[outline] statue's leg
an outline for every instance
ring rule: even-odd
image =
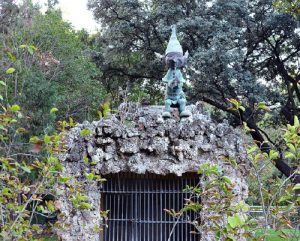
[[[165,109],[162,115],[164,118],[170,118],[171,116],[170,112],[171,108],[172,101],[170,99],[166,99],[165,102]]]
[[[186,109],[186,100],[185,98],[181,98],[178,100],[179,108],[180,116],[183,117],[189,117],[191,114],[191,112],[187,110]]]
[[[179,107],[179,111],[181,114],[184,110],[185,112],[186,106],[186,99],[185,98],[181,98],[178,100]]]

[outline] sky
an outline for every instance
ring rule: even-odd
[[[93,18],[92,13],[87,8],[87,4],[88,0],[59,0],[59,2],[58,6],[62,11],[63,16],[64,20],[65,20],[72,23],[73,27],[77,30],[79,30],[83,28],[91,32],[95,31],[99,26]],[[34,3],[38,3],[40,6],[44,6],[45,2],[48,2],[45,0],[33,0]]]

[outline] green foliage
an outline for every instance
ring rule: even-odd
[[[297,230],[289,229],[285,229],[278,231],[272,229],[268,229],[270,230],[267,230],[267,234],[264,235],[266,241],[298,241],[300,237],[300,232]],[[260,229],[256,231],[256,235],[259,237],[261,237],[265,232],[265,230]]]
[[[244,218],[239,215],[240,214],[235,213],[234,215],[228,217],[228,223],[230,226],[230,227],[234,229],[234,228],[241,227],[245,224],[245,222]]]
[[[243,202],[233,205],[234,194],[233,191],[235,184],[232,182],[230,177],[223,174],[223,170],[217,165],[212,165],[207,163],[200,166],[198,174],[201,174],[199,183],[200,189],[198,187],[194,188],[189,187],[188,189],[191,193],[192,197],[194,195],[199,198],[204,196],[211,197],[207,209],[215,211],[215,214],[205,217],[212,221],[209,229],[214,232],[218,240],[239,240],[242,236],[238,233],[241,229],[245,231],[244,237],[251,238],[253,220],[250,219],[247,215],[249,208],[247,204]],[[189,198],[181,212],[191,211],[198,212],[202,209],[198,198],[191,202],[192,198]],[[201,231],[200,222],[193,222],[197,230]],[[224,223],[226,225],[220,225],[220,223]]]
[[[21,108],[17,105],[13,105],[6,109],[2,104],[1,109],[0,121],[2,128],[0,134],[1,143],[0,148],[1,155],[0,160],[0,189],[2,190],[0,194],[1,217],[1,228],[0,237],[4,240],[32,240],[33,234],[40,231],[35,225],[31,225],[34,215],[40,212],[44,214],[49,214],[54,213],[56,209],[53,201],[42,203],[44,193],[52,193],[56,195],[54,187],[58,174],[61,170],[59,160],[54,155],[63,151],[64,147],[61,141],[61,134],[54,133],[53,135],[44,138],[49,140],[47,143],[36,137],[32,139],[33,146],[29,150],[18,143],[18,135],[23,135],[17,131],[23,117],[20,112]],[[47,161],[51,159],[56,161]],[[30,178],[31,174],[34,179]]]
[[[255,205],[262,205],[263,221],[265,225],[272,225],[272,227],[279,231],[275,231],[270,234],[265,230],[264,235],[270,235],[269,240],[273,240],[271,237],[277,238],[279,241],[282,238],[290,240],[297,240],[299,236],[296,238],[294,232],[287,232],[281,233],[280,230],[285,229],[289,229],[294,224],[298,222],[299,218],[297,214],[297,207],[299,204],[298,192],[299,184],[294,184],[291,182],[295,174],[297,174],[297,169],[287,177],[282,177],[274,169],[271,162],[280,157],[277,151],[270,151],[268,155],[262,153],[257,145],[249,147],[248,156],[252,164],[252,170],[249,177],[250,189],[250,200],[256,197]],[[293,125],[288,124],[286,129],[285,127],[280,134],[284,137],[284,142],[281,147],[283,149],[285,157],[291,167],[298,167],[299,159],[299,122],[297,117],[295,116]]]
[[[74,208],[77,209],[90,209],[92,208],[91,204],[85,201],[88,199],[88,196],[80,194],[81,193],[77,192],[73,195],[71,195],[70,199]]]
[[[109,2],[102,0],[89,0],[89,7],[94,13],[95,18],[102,22],[103,28],[98,34],[94,44],[95,54],[94,58],[95,62],[102,72],[101,81],[111,93],[114,102],[122,95],[123,100],[130,96],[136,101],[146,97],[146,103],[159,103],[163,88],[161,79],[164,73],[163,65],[155,56],[155,52],[163,54],[170,34],[170,26],[176,23],[181,43],[184,50],[188,50],[190,54],[189,63],[186,70],[190,87],[188,91],[190,100],[195,101],[201,100],[215,107],[214,112],[223,112],[221,118],[228,117],[233,125],[244,125],[248,132],[256,142],[268,150],[273,149],[272,145],[280,146],[283,140],[276,130],[287,123],[293,123],[293,115],[299,116],[300,93],[298,84],[300,76],[298,61],[300,51],[299,19],[285,13],[279,12],[272,7],[278,4],[290,4],[298,11],[298,1],[246,0],[225,1],[221,0],[207,2],[203,0],[198,1],[192,0],[177,1],[153,0],[147,1],[113,0]],[[270,156],[281,164],[276,165],[282,173],[289,173],[292,168],[278,158],[284,154],[277,150]],[[141,86],[142,92],[136,90],[136,86]],[[272,111],[267,117],[264,113]],[[292,158],[292,154],[288,154],[288,158]]]
[[[50,111],[50,113],[55,113],[59,110],[57,108],[53,107]]]
[[[87,129],[83,129],[80,133],[80,136],[83,137],[90,135],[92,133],[91,130]]]
[[[79,122],[96,116],[96,111],[103,100],[105,92],[94,78],[99,72],[94,64],[91,62],[88,54],[89,48],[81,39],[82,33],[74,31],[69,23],[63,21],[60,12],[52,9],[45,14],[38,13],[32,5],[24,2],[20,9],[20,17],[22,14],[23,5],[26,10],[31,12],[30,25],[25,20],[11,26],[9,34],[0,34],[0,55],[2,60],[0,67],[7,70],[5,74],[0,73],[0,78],[5,85],[0,89],[2,97],[6,103],[14,102],[20,104],[23,109],[23,113],[27,118],[26,124],[29,132],[37,134],[43,132],[46,128],[48,132],[53,130],[56,118],[61,119],[67,119],[71,117]],[[61,111],[58,112],[54,111],[48,112],[54,106]]]
[[[10,68],[6,70],[7,75],[8,74],[11,74],[15,72],[16,70],[14,68]]]
[[[211,220],[209,229],[214,232],[218,240],[240,240],[240,236],[239,229],[244,231],[243,237],[250,241],[265,240],[299,240],[299,232],[291,229],[294,225],[299,224],[298,207],[300,199],[299,196],[300,184],[294,185],[291,181],[294,174],[298,172],[297,167],[290,177],[279,177],[278,172],[275,171],[272,162],[279,157],[279,152],[271,149],[267,154],[260,150],[259,145],[248,146],[248,157],[251,163],[251,168],[249,178],[249,187],[250,197],[248,202],[258,205],[261,212],[260,216],[251,216],[252,211],[244,201],[234,205],[232,204],[235,196],[234,191],[234,184],[230,176],[225,176],[222,169],[217,165],[213,165],[209,163],[201,165],[198,172],[200,176],[199,184],[195,187],[188,186],[184,191],[190,192],[191,196],[186,200],[184,208],[180,210],[166,210],[171,216],[179,220],[184,212],[192,211],[198,213],[203,209],[199,198],[209,198],[210,200],[204,210],[213,210],[216,214],[204,218]],[[293,125],[288,124],[281,134],[284,138],[285,143],[281,146],[285,149],[285,153],[289,153],[293,154],[292,158],[288,157],[290,166],[298,167],[299,160],[300,128],[299,120],[295,116]],[[195,220],[192,222],[198,231],[201,232],[201,222]],[[236,162],[227,160],[229,165],[236,166]],[[264,229],[260,229],[257,232],[257,227],[267,227]],[[225,226],[219,224],[225,222]],[[266,228],[271,226],[273,229]]]
[[[85,173],[85,178],[89,181],[97,181],[102,182],[106,181],[106,179],[101,177],[102,176],[97,175],[93,173]]]
[[[286,146],[284,154],[285,158],[289,160],[289,161],[293,167],[297,167],[300,159],[300,140],[299,136],[300,132],[300,126],[299,121],[297,116],[294,116],[294,124],[292,125],[288,124],[283,136]]]
[[[4,241],[30,240],[44,240],[33,238],[41,235],[43,231],[39,226],[35,225],[33,221],[37,214],[46,217],[50,217],[58,213],[61,205],[57,199],[62,193],[57,184],[65,185],[65,191],[69,193],[71,201],[75,210],[89,209],[93,208],[89,201],[89,197],[82,193],[82,187],[87,182],[95,181],[100,182],[105,181],[101,176],[90,173],[86,173],[85,178],[80,182],[71,183],[74,178],[62,175],[63,166],[60,162],[58,156],[63,154],[66,148],[64,140],[65,136],[65,131],[49,134],[45,134],[39,137],[35,136],[31,137],[29,141],[21,145],[19,141],[21,136],[25,134],[27,129],[19,127],[22,122],[23,117],[20,105],[12,105],[5,108],[1,103],[0,124],[0,139],[1,143],[0,148],[0,210],[1,208],[0,217],[1,222],[0,239]],[[57,198],[53,200],[45,200],[45,195],[50,195]],[[55,228],[63,227],[63,223],[56,222]],[[73,126],[73,123],[60,122],[66,126]],[[108,212],[103,212],[103,218]],[[23,141],[27,138],[23,137]]]
[[[45,237],[47,238],[42,238],[41,241],[57,241],[59,240],[55,237]]]
[[[56,211],[56,206],[54,201],[42,202],[44,192],[60,195],[53,187],[55,183],[65,184],[70,190],[73,207],[77,209],[92,209],[88,196],[80,192],[83,183],[72,183],[72,177],[61,175],[62,165],[55,155],[64,150],[62,135],[54,130],[56,118],[69,120],[60,122],[59,128],[62,132],[74,126],[76,121],[88,120],[91,116],[106,117],[111,111],[110,102],[104,100],[104,95],[109,92],[113,104],[127,100],[150,103],[159,103],[163,96],[161,78],[164,72],[161,62],[155,58],[155,52],[163,53],[170,33],[170,25],[176,23],[180,32],[179,37],[183,45],[191,54],[187,75],[191,84],[189,89],[190,97],[203,100],[223,111],[231,113],[236,123],[242,123],[247,131],[254,136],[264,133],[263,137],[256,142],[259,146],[249,148],[248,152],[252,167],[250,182],[252,202],[263,206],[265,224],[273,223],[277,229],[288,228],[291,223],[288,216],[299,203],[299,197],[294,199],[294,192],[299,191],[299,184],[293,185],[289,180],[279,175],[272,165],[282,156],[295,172],[299,162],[299,119],[293,115],[299,115],[300,96],[297,84],[299,80],[299,42],[298,19],[272,10],[272,0],[212,1],[210,5],[205,1],[166,1],[156,0],[148,1],[90,0],[89,4],[95,15],[103,23],[103,29],[97,35],[89,37],[87,33],[74,31],[70,25],[62,20],[61,13],[53,8],[57,1],[49,0],[47,14],[41,14],[28,2],[19,7],[11,1],[3,0],[0,4],[1,13],[0,20],[0,98],[1,102],[0,129],[1,150],[0,165],[0,194],[1,214],[5,223],[0,233],[5,240],[32,239],[33,233],[38,232],[36,226],[30,225],[33,213],[39,212],[46,215]],[[198,170],[205,185],[185,188],[192,195],[182,210],[165,210],[177,219],[186,211],[199,212],[202,207],[199,199],[202,194],[218,197],[222,202],[212,204],[211,208],[223,214],[210,217],[216,221],[227,216],[227,223],[222,228],[215,222],[211,227],[218,237],[233,240],[239,228],[251,232],[251,222],[244,214],[248,207],[243,202],[231,207],[233,185],[231,177],[223,175],[221,168],[215,165],[205,164]],[[259,148],[271,142],[263,139],[268,133],[259,131],[271,122],[270,130],[275,128],[281,138],[275,141],[267,154],[262,154]],[[299,16],[299,1],[282,1],[273,1],[274,9]],[[101,177],[93,173],[85,173],[86,182],[104,181]],[[286,121],[290,123],[282,135],[277,131]],[[94,63],[89,60],[90,47],[94,50]],[[92,134],[90,130],[82,130],[80,135],[84,137]],[[237,161],[228,158],[228,163],[236,167]],[[273,112],[266,117],[265,113],[275,109]],[[86,165],[90,161],[84,158]],[[108,212],[102,212],[104,218]]]
[[[106,101],[100,105],[100,110],[97,111],[99,119],[100,118],[101,120],[101,118],[105,118],[108,117],[108,116],[111,112],[112,111],[110,107],[110,102],[108,101]]]
[[[104,27],[96,42],[97,55],[95,61],[102,71],[105,84],[112,85],[108,80],[113,80],[118,82],[116,89],[120,86],[125,86],[129,84],[130,92],[134,90],[136,81],[140,86],[150,83],[144,91],[149,94],[151,86],[159,87],[164,70],[160,61],[155,58],[155,52],[164,53],[172,24],[177,24],[180,39],[184,49],[188,49],[191,55],[187,71],[192,85],[191,94],[197,99],[201,99],[220,108],[220,104],[225,110],[228,106],[223,102],[226,98],[230,99],[240,97],[247,106],[252,108],[254,103],[276,103],[284,100],[280,94],[284,86],[279,84],[281,79],[286,77],[284,69],[294,78],[297,72],[295,64],[298,54],[298,44],[299,36],[293,32],[297,27],[296,20],[272,10],[272,0],[212,1],[210,5],[205,1],[179,1],[181,2],[154,0],[145,2],[135,1],[124,1],[112,0],[109,4],[104,0],[89,0],[89,7],[94,12],[94,16],[99,19]],[[272,60],[276,58],[276,52],[273,47],[277,42],[278,54],[286,57],[292,61],[277,62]],[[259,80],[266,79],[272,88],[269,88]],[[283,69],[275,68],[283,63]],[[277,79],[273,78],[277,74],[281,77]]]
[[[65,131],[76,124],[70,116],[68,121],[59,122],[59,133],[49,126],[60,112],[53,106],[56,102],[63,111],[65,106],[59,104],[57,100],[64,84],[53,80],[53,75],[47,75],[51,69],[46,71],[39,66],[37,54],[41,49],[30,45],[11,42],[16,45],[17,50],[21,49],[21,54],[10,52],[7,59],[8,63],[12,64],[17,68],[10,68],[2,74],[1,89],[4,97],[0,103],[0,178],[0,218],[1,222],[0,239],[5,241],[30,240],[36,240],[34,236],[38,236],[43,232],[33,221],[36,216],[50,217],[57,214],[61,205],[55,200],[43,200],[47,194],[57,198],[62,194],[56,184],[66,185],[66,191],[69,190],[74,209],[92,209],[91,205],[88,201],[88,196],[81,193],[81,183],[77,182],[72,186],[71,182],[72,178],[62,175],[63,166],[58,158],[65,150],[65,144],[64,139]],[[99,176],[88,174],[87,181],[105,181]],[[39,134],[38,129],[48,127],[43,134]],[[9,105],[12,100],[16,103],[23,103],[24,106],[17,104]],[[33,136],[29,135],[33,130],[39,135]],[[56,223],[56,229],[64,225],[60,223]],[[39,21],[43,22],[45,16],[41,15]],[[20,36],[26,35],[27,28]],[[70,37],[76,39],[76,33]],[[61,75],[57,72],[57,76]]]
[[[291,14],[295,16],[296,17],[300,15],[300,1],[298,0],[275,0],[273,3],[274,8],[282,12]]]
[[[216,175],[220,174],[222,171],[218,165],[211,165],[207,163],[208,164],[203,164],[199,169],[198,174],[202,175],[206,175],[209,176],[213,174]]]

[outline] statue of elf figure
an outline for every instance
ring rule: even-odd
[[[176,107],[179,109],[180,117],[189,117],[192,113],[186,109],[186,98],[182,88],[185,80],[181,72],[181,70],[187,62],[188,54],[188,50],[183,56],[183,51],[182,47],[179,42],[176,35],[176,26],[172,26],[172,34],[169,41],[165,54],[162,59],[164,60],[169,69],[167,73],[163,79],[162,79],[165,84],[166,82],[165,106],[164,113],[161,115],[165,118],[170,118],[171,116],[170,111],[172,107]]]

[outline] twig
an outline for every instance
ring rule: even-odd
[[[179,216],[178,216],[176,221],[173,226],[171,231],[170,232],[169,236],[167,241],[170,241],[173,233],[174,232],[176,227],[179,222],[179,221],[182,216],[184,212],[181,211]],[[196,186],[196,187],[200,186],[200,185],[202,181],[201,179]],[[189,199],[193,198],[194,193],[193,195],[193,193],[191,194]]]
[[[44,183],[45,179],[46,176],[47,178],[47,175],[45,175],[42,179],[40,183],[35,190],[31,196],[26,202],[20,213],[16,218],[10,228],[8,232],[9,234],[12,231],[17,222],[20,218],[27,207],[31,201],[35,193],[37,193],[37,191],[41,188]]]
[[[252,166],[255,172],[255,176],[257,180],[259,187],[259,192],[262,204],[262,207],[265,220],[265,233],[268,225],[268,216],[266,210],[266,208],[263,195],[262,188],[262,181],[261,181],[259,173],[254,164]]]

